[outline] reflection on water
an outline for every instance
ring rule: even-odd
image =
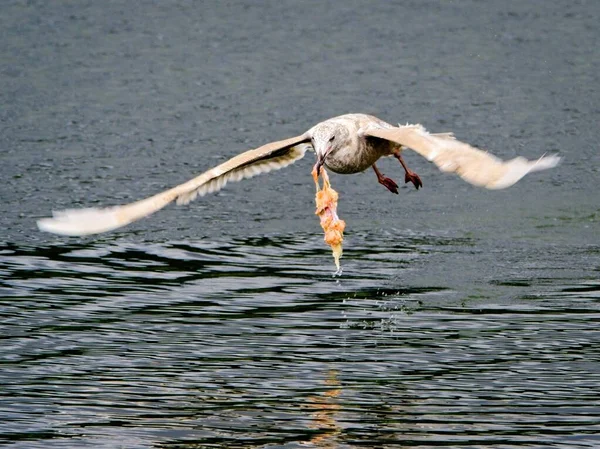
[[[312,421],[308,428],[318,431],[309,441],[313,446],[321,448],[332,448],[340,446],[335,436],[341,433],[341,428],[336,419],[340,405],[336,399],[342,392],[338,378],[338,373],[334,368],[328,371],[328,376],[323,383],[329,388],[317,396],[313,396],[308,398],[310,408],[316,409],[312,414]]]
[[[592,447],[599,442],[600,420],[596,391],[600,380],[600,284],[588,268],[599,250],[589,246],[554,249],[542,241],[499,248],[461,236],[414,235],[389,241],[367,234],[349,236],[342,277],[333,277],[329,251],[319,235],[275,236],[226,241],[173,242],[162,244],[123,244],[112,242],[35,247],[5,244],[0,247],[1,371],[0,440],[16,447],[306,447],[390,446],[523,447]]]

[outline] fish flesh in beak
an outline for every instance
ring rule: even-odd
[[[317,176],[320,176],[321,168],[324,165],[325,155],[322,155],[317,157],[317,162],[315,166]]]

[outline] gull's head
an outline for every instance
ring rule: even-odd
[[[327,156],[344,145],[347,130],[335,123],[326,122],[322,122],[311,129],[309,132],[311,139],[311,143],[315,151],[317,159],[317,164],[316,166],[317,174],[320,174],[320,167],[325,164]]]

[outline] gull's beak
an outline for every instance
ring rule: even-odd
[[[324,164],[326,154],[322,154],[317,156],[316,171],[318,177],[320,174],[321,168]]]
[[[332,148],[329,144],[322,152],[318,151],[315,150],[317,156],[316,171],[318,176],[320,175],[320,171],[322,166],[325,165],[325,160]]]

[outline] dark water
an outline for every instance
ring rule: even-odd
[[[591,448],[600,446],[600,155],[597,136],[600,119],[600,8],[598,2],[251,2],[82,2],[5,1],[0,7],[0,176],[0,445],[13,448],[142,448],[321,447]],[[454,130],[460,138],[484,147],[505,158],[559,151],[565,160],[559,169],[530,176],[508,191],[484,192],[440,173],[413,154],[406,157],[426,186],[418,192],[405,187],[396,197],[379,186],[371,173],[350,177],[332,176],[347,227],[342,277],[333,277],[334,265],[313,213],[312,156],[284,171],[246,181],[185,207],[172,208],[117,232],[93,238],[62,238],[38,232],[34,222],[55,208],[128,202],[175,184],[244,149],[301,132],[323,118],[347,112],[369,112],[391,121],[420,122],[433,131]],[[380,164],[387,176],[402,178],[392,160]]]

